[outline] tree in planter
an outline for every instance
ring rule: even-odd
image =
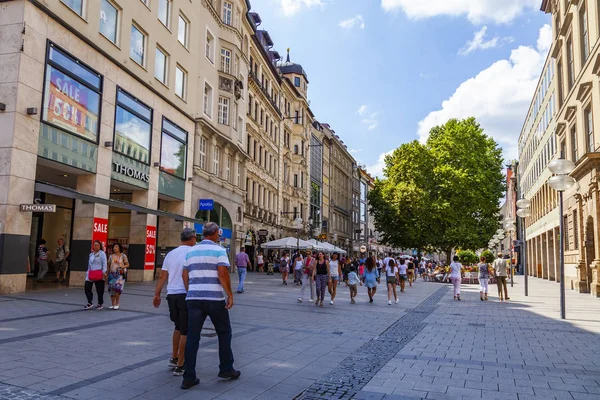
[[[470,250],[458,250],[456,254],[459,258],[460,262],[465,265],[469,265],[477,263],[478,259],[477,255],[472,251]]]
[[[494,253],[491,250],[487,249],[486,250],[482,252],[481,256],[486,258],[486,262],[491,264],[492,263],[494,262],[495,258],[496,258]]]

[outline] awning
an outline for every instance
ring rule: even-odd
[[[95,203],[130,210],[142,214],[150,214],[168,218],[178,221],[187,221],[199,224],[204,224],[204,221],[199,220],[160,210],[151,209],[123,201],[111,199],[106,199],[82,193],[70,188],[43,182],[35,182],[35,191],[37,191],[64,197],[78,199],[88,203]]]

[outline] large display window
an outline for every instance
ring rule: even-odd
[[[49,41],[48,46],[44,87],[42,121],[54,127],[97,143],[99,127],[101,98],[103,78],[100,74],[59,48]]]
[[[188,133],[167,119],[163,117],[162,128],[161,151],[160,169],[162,171],[185,180],[186,174],[187,140]]]
[[[152,128],[152,109],[137,99],[125,92],[120,88],[118,88],[117,95],[117,103],[115,121],[115,138],[114,151],[118,152],[124,155],[147,165],[150,163],[150,155]]]

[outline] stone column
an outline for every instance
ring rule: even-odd
[[[583,202],[583,197],[579,194],[575,194],[577,214],[579,219],[573,223],[577,225],[578,236],[577,240],[579,244],[578,248],[579,254],[576,267],[577,277],[576,281],[574,283],[574,288],[577,292],[584,293],[588,293],[588,283],[587,278],[588,274],[587,272],[588,268],[585,261],[586,256],[585,253],[587,247],[586,242],[585,225],[583,221],[585,221]]]
[[[128,280],[135,282],[144,281],[151,281],[154,277],[154,262],[147,263],[146,258],[147,250],[151,253],[156,250],[156,236],[152,236],[152,232],[156,235],[157,216],[149,214],[142,214],[135,211],[131,211],[131,220],[128,256],[130,264],[128,275]],[[139,190],[133,192],[132,199],[132,203],[152,209],[156,209],[158,205],[157,191],[152,189],[152,183],[148,191]],[[151,169],[151,182],[153,181],[152,176],[153,169]]]
[[[599,224],[600,212],[599,208],[600,206],[600,193],[598,189],[598,185],[594,184],[591,189],[592,193],[591,200],[593,205],[590,210],[594,210],[593,219],[594,241],[595,256],[593,261],[589,267],[592,273],[592,281],[590,285],[590,292],[593,297],[600,297],[600,245],[600,240],[599,236],[600,232]],[[599,173],[594,170],[595,175]]]
[[[547,232],[544,232],[540,235],[541,239],[541,253],[542,273],[543,279],[549,279],[549,261],[548,257],[549,253],[548,246],[548,241]]]

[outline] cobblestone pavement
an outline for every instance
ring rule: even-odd
[[[383,289],[377,295],[373,304],[368,303],[365,288],[360,288],[357,305],[350,305],[347,288],[341,286],[334,306],[319,308],[308,302],[297,303],[298,286],[283,286],[277,277],[249,274],[245,293],[236,297],[231,316],[234,330],[233,351],[242,376],[238,381],[224,381],[217,378],[218,355],[216,334],[209,323],[204,332],[198,357],[200,385],[188,391],[179,390],[180,378],[172,376],[166,366],[170,351],[171,324],[165,303],[156,310],[151,305],[154,284],[129,284],[119,310],[82,310],[84,295],[81,287],[0,297],[0,399],[156,399],[259,399],[330,398],[379,399],[421,398],[576,399],[600,399],[600,302],[588,296],[567,291],[567,321],[558,320],[558,284],[531,279],[531,296],[526,298],[516,293],[523,291],[518,278],[508,303],[500,303],[492,297],[489,302],[480,302],[475,286],[463,285],[463,302],[454,302],[447,285],[420,282],[400,295],[400,304],[389,306]],[[322,390],[331,380],[344,382],[347,390]]]

